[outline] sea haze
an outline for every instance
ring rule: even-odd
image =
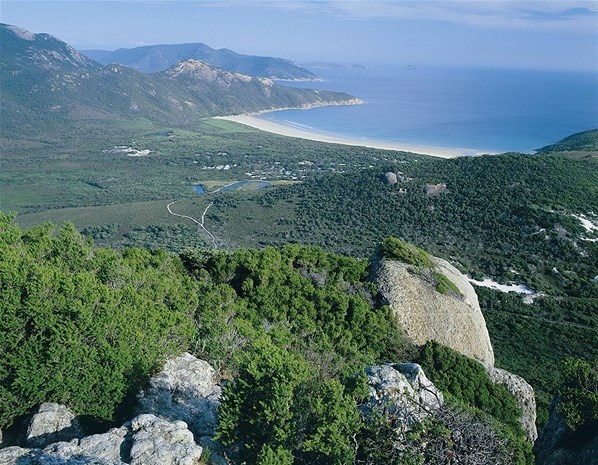
[[[477,69],[391,66],[366,69],[313,69],[315,73],[322,78],[322,82],[292,82],[287,85],[347,92],[366,101],[366,105],[347,107],[329,107],[306,110],[291,110],[270,113],[260,116],[265,119],[314,131],[381,141],[391,141],[426,146],[473,149],[495,152],[517,151],[529,152],[577,132],[598,127],[598,73],[584,72],[538,71],[493,69]]]

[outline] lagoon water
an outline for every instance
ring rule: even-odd
[[[447,68],[397,66],[366,69],[313,69],[322,82],[293,82],[286,85],[346,92],[367,101],[366,105],[343,107],[326,107],[307,110],[289,110],[264,114],[261,118],[314,131],[380,141],[391,141],[417,145],[486,150],[490,152],[521,151],[528,152],[557,141],[573,133],[598,127],[598,72],[576,72]]]

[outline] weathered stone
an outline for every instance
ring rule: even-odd
[[[443,184],[427,184],[424,186],[424,190],[426,197],[434,197],[438,196],[446,191],[447,187],[446,184],[442,183]]]
[[[534,446],[534,452],[537,465],[598,465],[598,436],[594,425],[594,431],[589,431],[585,430],[573,432],[567,427],[565,419],[558,413],[558,398],[552,401],[548,422],[540,432]]]
[[[364,407],[367,412],[376,409],[382,413],[396,420],[396,424],[401,431],[409,431],[413,425],[420,422],[443,405],[444,399],[442,394],[425,375],[420,366],[414,363],[405,363],[403,364],[388,364],[366,368],[365,372],[368,377],[369,391],[369,399]]]
[[[415,273],[411,272],[411,266],[396,261],[382,260],[378,267],[376,279],[381,293],[397,316],[400,326],[416,344],[422,345],[431,340],[435,340],[469,357],[486,361],[489,365],[494,365],[494,354],[485,322],[475,291],[465,276],[454,267],[444,260],[434,257],[433,261],[437,269],[454,283],[462,295],[461,297],[437,292],[433,284]]]
[[[30,454],[30,449],[27,449],[15,446],[0,449],[0,465],[15,465],[19,464],[28,465],[33,462],[26,457]]]
[[[167,361],[163,370],[151,379],[147,390],[139,394],[139,406],[137,410],[140,413],[151,413],[174,421],[179,420],[185,421],[197,438],[207,435],[212,436],[217,423],[217,411],[221,394],[221,389],[215,382],[215,371],[207,362],[200,360],[190,354],[186,353],[180,356]]]
[[[388,172],[384,174],[384,179],[387,184],[391,185],[395,185],[397,182],[397,176],[395,173],[391,172]]]
[[[28,446],[35,447],[43,447],[51,443],[73,439],[82,435],[78,422],[73,414],[65,406],[54,403],[44,403],[39,408],[38,412],[32,418],[27,431],[26,441]]]
[[[124,455],[128,455],[127,446],[125,443],[129,430],[125,425],[119,428],[111,428],[107,433],[91,435],[83,438],[79,441],[79,448],[83,454],[96,457],[107,460],[119,461],[125,459]]]
[[[130,465],[198,465],[203,449],[195,443],[193,435],[187,428],[187,424],[182,421],[170,422],[150,414],[143,414],[132,420],[131,427],[133,434],[133,441],[130,453]]]
[[[63,441],[54,443],[47,446],[43,449],[42,453],[45,455],[51,456],[62,459],[70,459],[71,457],[79,455],[81,451],[78,445],[78,440],[74,439],[73,441],[69,442]]]
[[[88,456],[77,453],[77,446],[73,444],[76,440],[72,443],[60,442],[53,445],[43,451],[39,449],[29,449],[17,447],[11,447],[0,449],[0,465],[126,465],[119,461],[109,461],[95,457]]]
[[[522,411],[522,415],[520,419],[521,424],[526,434],[526,439],[532,443],[537,439],[536,416],[536,405],[533,387],[522,378],[505,370],[493,367],[486,363],[483,363],[490,379],[493,383],[503,385],[512,393],[516,400],[519,407]]]

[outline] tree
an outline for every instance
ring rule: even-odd
[[[560,391],[561,399],[558,408],[559,413],[565,417],[567,425],[570,429],[574,431],[578,428],[591,425],[596,425],[598,422],[598,359],[588,360],[570,358],[565,360],[563,367],[563,374],[564,382]]]
[[[191,279],[185,276],[179,259],[167,253],[130,249],[121,254],[111,249],[96,249],[69,224],[54,234],[52,226],[48,225],[24,231],[12,223],[12,217],[0,214],[0,351],[3,355],[0,359],[0,427],[7,427],[17,417],[43,402],[63,402],[77,414],[89,415],[102,420],[114,420],[119,408],[128,396],[132,396],[168,355],[187,350],[195,333],[193,317],[197,300]]]
[[[298,356],[273,344],[266,336],[253,341],[251,350],[243,355],[238,375],[233,382],[224,387],[223,400],[219,410],[219,422],[216,437],[226,445],[242,444],[241,457],[250,463],[256,463],[261,451],[264,460],[274,454],[285,454],[278,449],[292,452],[299,432],[299,425],[294,420],[294,409],[300,384],[309,378],[309,365]],[[271,447],[271,452],[262,451],[264,446]]]

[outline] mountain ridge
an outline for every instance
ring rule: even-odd
[[[226,48],[214,49],[203,43],[169,44],[160,44],[129,48],[121,48],[114,51],[98,50],[84,50],[80,52],[104,65],[115,63],[122,64],[145,73],[153,73],[163,71],[177,63],[189,59],[197,59],[232,72],[237,72],[251,76],[282,80],[318,80],[317,76],[308,70],[299,66],[287,59],[271,57],[240,54]]]
[[[119,64],[104,66],[82,55],[66,43],[48,34],[33,34],[17,27],[2,24],[0,30],[3,48],[0,58],[0,87],[3,110],[0,125],[7,132],[18,133],[24,130],[34,131],[39,120],[106,119],[137,117],[168,124],[191,124],[199,119],[212,116],[269,110],[292,107],[297,108],[314,105],[358,103],[351,95],[341,93],[294,88],[275,84],[270,79],[254,77],[229,71],[197,60],[187,60],[174,65],[168,70],[151,74],[143,73]]]

